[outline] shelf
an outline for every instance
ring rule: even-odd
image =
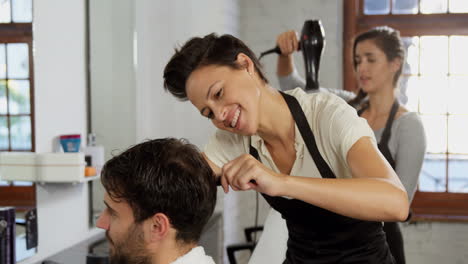
[[[49,181],[33,180],[35,181],[21,179],[17,180],[16,181],[21,182],[26,182],[35,183],[40,185],[51,184],[78,184],[92,181],[100,179],[100,176],[98,175],[94,176],[84,177],[83,178],[79,180],[65,181]],[[10,180],[8,180],[4,182],[6,182],[10,184],[14,182],[14,181]]]
[[[85,177],[79,180],[71,181],[36,181],[34,182],[40,185],[53,184],[71,184],[73,185],[88,182],[100,179],[100,176],[98,175],[94,176]]]

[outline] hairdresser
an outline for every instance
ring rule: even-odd
[[[213,169],[220,179],[225,192],[254,190],[261,193],[272,207],[285,219],[289,238],[285,250],[279,256],[259,263],[394,263],[383,234],[381,221],[402,221],[407,218],[409,205],[406,191],[390,165],[379,152],[372,131],[365,120],[358,117],[355,110],[337,96],[326,93],[306,94],[300,87],[283,93],[269,84],[254,53],[240,40],[230,35],[210,35],[192,38],[176,51],[166,66],[164,72],[164,88],[180,100],[189,100],[201,115],[207,117],[218,129],[208,142],[204,153]]]
[[[399,80],[405,60],[405,51],[398,31],[388,27],[378,27],[358,35],[355,39],[353,49],[353,59],[356,78],[359,88],[357,96],[341,90],[321,88],[322,90],[335,93],[357,108],[359,115],[365,119],[373,130],[378,143],[378,148],[389,163],[393,167],[404,186],[411,202],[415,192],[423,161],[426,147],[425,135],[423,125],[417,113],[408,111],[405,107],[399,104],[397,97]],[[298,49],[298,40],[296,31],[288,31],[278,35],[277,44],[283,53],[278,57],[277,74],[279,78],[280,88],[284,91],[299,87],[305,87],[305,82],[297,72],[295,68],[292,55]],[[390,249],[398,264],[405,263],[404,245],[399,223],[387,220],[384,224],[384,229]]]

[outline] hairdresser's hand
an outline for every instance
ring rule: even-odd
[[[225,164],[222,169],[221,183],[226,194],[229,189],[229,185],[234,191],[247,190],[253,190],[273,196],[278,196],[281,192],[281,188],[286,177],[286,175],[274,172],[274,171],[268,168],[249,154],[245,154]]]
[[[281,33],[277,38],[277,45],[280,49],[283,56],[288,56],[292,54],[296,51],[297,51],[299,47],[298,34],[296,31],[292,30]]]

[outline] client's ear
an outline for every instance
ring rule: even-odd
[[[150,240],[151,242],[159,241],[165,238],[169,234],[170,228],[171,227],[169,218],[164,214],[162,213],[158,213],[154,215],[149,219]]]

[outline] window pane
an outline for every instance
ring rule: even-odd
[[[448,169],[449,181],[448,186],[449,192],[468,193],[468,155],[451,155],[449,160]]]
[[[468,115],[450,115],[448,121],[448,125],[449,153],[455,153],[468,154],[468,140],[466,140],[468,133]]]
[[[365,0],[364,5],[364,14],[369,15],[385,14],[389,14],[390,10],[390,0]]]
[[[12,3],[12,18],[13,22],[22,23],[28,23],[32,22],[32,0],[13,0]]]
[[[408,74],[418,74],[419,72],[419,38],[417,37],[402,37],[402,40],[406,50],[406,63],[404,64],[403,73]]]
[[[447,0],[421,0],[420,3],[421,14],[422,13],[426,14],[439,13],[446,13],[447,11]]]
[[[410,76],[406,84],[406,93],[408,101],[407,102],[405,106],[411,111],[416,112],[420,111],[419,110],[419,100],[421,92],[420,86],[419,83],[419,77],[415,76]]]
[[[0,114],[6,115],[8,110],[7,107],[6,89],[6,81],[2,80],[1,82],[0,80]]]
[[[9,110],[10,114],[30,114],[30,93],[29,80],[8,80],[9,96]]]
[[[11,21],[11,17],[10,0],[0,0],[0,23],[10,23]]]
[[[449,9],[451,13],[468,13],[468,1],[464,0],[450,0],[449,3]]]
[[[457,76],[455,77],[451,77],[449,81],[449,86],[450,88],[448,94],[448,98],[449,102],[448,105],[448,109],[449,113],[454,114],[468,114],[468,105],[466,99],[468,96],[468,91],[467,87],[468,83],[468,76],[459,77]]]
[[[29,78],[29,63],[28,48],[28,44],[24,43],[16,43],[14,44],[8,44],[7,46],[8,70],[7,75],[8,73],[8,78]]]
[[[449,88],[448,77],[432,77],[422,76],[420,79],[419,87],[420,95],[419,93],[420,100],[419,105],[421,113],[428,113],[439,114],[446,113],[448,109],[447,103],[449,95]]]
[[[435,75],[447,75],[448,71],[448,36],[422,36],[420,40],[421,50],[421,74],[424,75],[428,74]]]
[[[446,189],[446,155],[442,155],[426,154],[426,155],[421,172],[419,180],[419,191],[432,192],[444,192]]]
[[[468,74],[468,49],[467,51],[468,43],[468,36],[451,36],[450,39],[449,59],[450,63],[450,74]]]
[[[0,186],[9,186],[10,185],[8,181],[1,181],[1,177],[0,180]]]
[[[19,117],[11,117],[11,148],[14,150],[30,150],[32,145],[31,140],[31,122],[29,116],[21,116]]]
[[[397,14],[414,14],[418,13],[418,0],[393,0],[393,2],[392,13]]]
[[[3,116],[0,116],[0,149],[7,150],[9,147],[8,136],[7,117]]]
[[[6,49],[5,44],[0,44],[0,79],[5,79],[6,77]]]
[[[446,115],[421,115],[421,117],[426,135],[427,143],[427,152],[434,153],[445,153],[447,149],[447,132]]]

